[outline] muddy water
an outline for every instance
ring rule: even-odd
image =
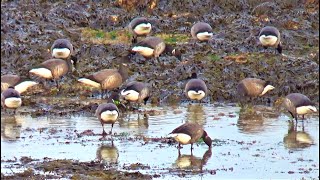
[[[159,179],[185,178],[193,179],[232,178],[252,178],[256,179],[285,178],[295,179],[300,178],[318,178],[319,170],[319,117],[316,115],[308,117],[304,124],[304,132],[300,121],[295,131],[286,114],[274,114],[269,107],[256,106],[254,115],[244,116],[240,108],[233,105],[219,104],[183,104],[178,106],[166,106],[158,107],[144,106],[144,110],[155,110],[147,115],[139,113],[122,114],[121,119],[114,125],[112,141],[109,136],[102,140],[100,134],[102,130],[101,125],[95,116],[74,114],[69,116],[48,116],[34,117],[20,114],[13,116],[5,115],[2,111],[1,122],[1,172],[6,174],[23,171],[30,166],[19,161],[23,156],[30,157],[36,161],[42,161],[49,158],[54,159],[73,159],[81,161],[100,161],[106,165],[105,167],[119,170],[138,171],[143,173],[160,174]],[[199,122],[213,139],[213,150],[207,152],[208,148],[202,141],[196,145],[192,156],[190,152],[190,145],[184,146],[179,157],[175,144],[154,140],[165,136],[172,130],[186,121]],[[109,131],[110,125],[105,125],[106,131]],[[29,111],[23,107],[21,111]]]

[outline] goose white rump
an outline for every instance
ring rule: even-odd
[[[278,39],[276,36],[271,35],[265,36],[266,35],[261,35],[259,38],[260,41],[263,46],[274,46]]]
[[[200,100],[204,98],[205,96],[205,92],[203,91],[198,91],[198,92],[191,90],[190,89],[187,93],[189,98],[192,100]]]
[[[56,58],[68,58],[71,52],[68,48],[54,48],[52,51],[52,56]]]
[[[154,49],[147,47],[140,46],[136,46],[132,48],[132,51],[140,53],[142,56],[149,57],[153,55],[154,51]]]
[[[169,134],[169,137],[171,137],[175,139],[175,140],[181,144],[186,145],[184,144],[189,144],[190,140],[191,140],[191,136],[188,135],[183,133],[172,133],[174,134]]]
[[[121,93],[122,97],[123,95],[125,99],[131,101],[137,101],[139,97],[139,92],[137,92],[133,90],[126,90],[128,91],[122,90]]]
[[[135,27],[134,32],[139,35],[144,35],[150,33],[150,32],[152,28],[151,29],[151,24],[149,23],[142,23],[144,24],[140,24]]]
[[[111,123],[116,121],[118,117],[118,112],[116,110],[108,111],[110,110],[106,111],[105,111],[101,113],[101,118],[104,122],[108,123],[109,122]]]
[[[8,108],[17,108],[21,106],[22,102],[21,98],[13,97],[9,97],[11,98],[6,98],[4,102],[5,106]]]

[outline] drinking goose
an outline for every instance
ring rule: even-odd
[[[302,115],[302,120],[304,120],[304,115],[309,113],[316,112],[317,112],[317,110],[313,102],[306,96],[300,93],[292,93],[288,95],[287,95],[284,100],[283,103],[284,106],[288,111],[291,115],[296,121],[296,123],[298,119],[298,115]]]
[[[192,154],[193,147],[193,143],[197,142],[200,138],[203,138],[204,142],[209,146],[210,149],[212,146],[212,141],[210,137],[208,136],[207,132],[203,130],[203,129],[199,124],[195,123],[188,122],[178,127],[172,131],[169,135],[169,137],[173,137],[179,144],[178,148],[180,152],[181,145],[191,144],[191,152]]]

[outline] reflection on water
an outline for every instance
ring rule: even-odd
[[[274,110],[269,107],[261,106],[255,106],[251,108],[243,108],[240,110],[239,117],[237,124],[238,127],[241,132],[246,133],[254,134],[255,133],[260,133],[266,130],[272,122],[272,120],[274,120],[279,117],[278,113],[274,112]]]
[[[179,154],[178,157],[173,165],[175,167],[177,167],[183,169],[201,169],[202,171],[203,166],[205,166],[209,159],[210,159],[212,155],[212,151],[213,150],[209,149],[204,153],[202,158],[194,156],[195,155],[190,155],[182,154],[184,155]]]
[[[305,132],[304,128],[302,126],[302,130],[298,131],[297,128],[299,127],[295,126],[295,125],[293,121],[290,121],[289,124],[288,129],[288,133],[286,134],[285,135],[283,139],[284,145],[286,148],[291,149],[300,149],[310,147],[314,142],[313,138],[308,134],[310,133]]]
[[[241,109],[238,120],[237,125],[240,131],[246,133],[258,133],[264,129],[263,126],[264,120],[262,114],[257,112],[257,111],[245,109]]]
[[[202,126],[205,124],[206,116],[203,105],[199,104],[189,104],[187,107],[186,121],[189,122],[195,122]]]
[[[119,123],[120,127],[136,128],[140,127],[141,128],[148,129],[149,125],[148,121],[149,117],[148,114],[141,114],[129,112],[130,113],[125,113],[123,114],[123,118],[119,118]]]
[[[1,115],[1,140],[6,140],[11,141],[16,140],[21,137],[20,136],[21,130],[21,126],[23,122],[24,121],[23,116],[13,115]]]
[[[159,179],[179,179],[181,174],[186,174],[185,179],[200,179],[199,175],[203,174],[203,179],[233,179],[237,178],[246,179],[272,179],[277,178],[288,179],[317,178],[319,171],[319,143],[310,146],[311,142],[319,142],[319,116],[314,116],[306,120],[304,128],[308,131],[295,130],[290,126],[288,131],[287,123],[288,117],[283,115],[279,116],[266,107],[255,108],[251,114],[244,112],[234,105],[214,104],[184,104],[174,107],[168,106],[146,107],[148,116],[144,116],[140,111],[139,117],[137,112],[123,113],[114,126],[114,146],[108,135],[104,142],[100,140],[101,124],[93,113],[85,116],[79,114],[71,116],[43,116],[35,117],[27,115],[16,118],[1,116],[1,157],[7,161],[2,161],[2,171],[6,174],[19,171],[11,168],[16,162],[10,160],[24,156],[42,160],[45,157],[56,159],[74,159],[89,162],[98,158],[102,166],[108,163],[116,163],[114,168],[121,169],[127,165],[139,163],[151,168],[137,171],[148,173],[164,175]],[[162,140],[172,131],[186,121],[196,122],[202,125],[214,142],[212,150],[212,155],[205,143],[199,143],[195,151],[190,156],[190,144],[181,150],[182,155],[178,156],[176,145]],[[299,151],[292,151],[288,154],[288,149],[298,145],[299,143]],[[309,161],[298,161],[302,157]],[[212,176],[211,170],[217,173]],[[294,174],[286,173],[293,170]],[[145,138],[153,140],[147,142]],[[303,173],[307,169],[309,173]]]
[[[114,145],[113,140],[110,144],[106,144],[102,143],[97,150],[97,153],[96,151],[97,158],[100,162],[101,163],[109,164],[114,163],[118,163],[119,153],[118,149]]]

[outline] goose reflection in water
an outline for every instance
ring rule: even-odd
[[[202,158],[198,157],[195,156],[191,154],[191,155],[184,154],[182,155],[179,153],[178,157],[173,165],[175,167],[182,169],[201,169],[202,171],[203,165],[204,167],[210,158],[211,158],[212,154],[212,150],[210,149],[208,149],[204,154]]]
[[[279,115],[275,110],[270,107],[262,106],[256,106],[253,108],[241,108],[239,115],[239,118],[237,124],[238,130],[244,133],[246,133],[253,134],[262,132],[269,128],[272,121],[277,119]]]
[[[303,129],[299,131],[298,132],[297,127],[293,121],[290,121],[289,124],[288,129],[288,133],[286,134],[285,135],[283,139],[284,146],[289,149],[296,150],[305,148],[309,147],[314,144],[314,141],[312,137],[306,132],[305,133],[304,127],[301,128]]]
[[[145,113],[143,114],[135,114],[127,113],[129,114],[124,114],[124,117],[120,119],[119,118],[119,123],[120,127],[136,128],[140,127],[138,128],[148,129],[149,125],[148,123],[149,115]]]
[[[9,116],[5,115],[1,115],[1,139],[10,141],[19,139],[20,137],[22,124],[24,120],[22,116],[14,115],[16,116],[11,115]]]
[[[186,118],[187,122],[193,122],[197,123],[202,126],[205,124],[205,118],[206,120],[205,113],[203,105],[199,104],[189,104],[187,107],[187,111]]]
[[[97,158],[100,162],[101,163],[113,164],[118,163],[119,153],[119,152],[116,146],[114,146],[113,140],[111,144],[100,144],[102,145],[98,148],[96,153],[97,157]]]

